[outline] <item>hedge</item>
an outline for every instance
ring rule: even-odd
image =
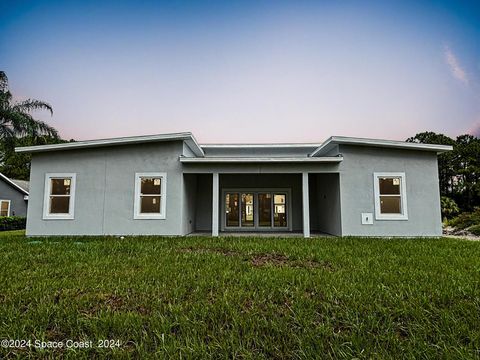
[[[21,230],[26,228],[26,217],[12,216],[10,217],[0,217],[0,231],[17,230]]]

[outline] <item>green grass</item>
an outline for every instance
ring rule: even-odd
[[[480,350],[480,242],[445,239],[400,239],[318,238],[312,239],[290,238],[124,238],[50,238],[33,240],[20,235],[0,236],[0,339],[77,340],[119,339],[122,345],[114,350],[93,348],[78,350],[0,349],[0,357],[132,358],[324,358],[479,358]]]

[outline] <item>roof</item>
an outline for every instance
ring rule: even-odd
[[[56,144],[20,147],[15,148],[15,151],[19,153],[28,153],[43,152],[61,150],[104,147],[113,146],[144,143],[183,140],[196,156],[204,157],[204,153],[202,149],[198,144],[192,133],[188,132],[184,132],[180,133],[175,133],[151,135],[113,138],[81,141]]]
[[[304,157],[325,157],[335,146],[340,144],[375,147],[403,149],[426,151],[432,151],[439,153],[452,150],[452,146],[443,145],[412,143],[400,141],[337,136],[332,136],[324,142],[320,144],[313,144],[309,143],[297,144],[276,143],[268,144],[209,144],[199,145],[191,132],[182,132],[176,133],[102,139],[35,146],[19,147],[14,150],[20,153],[31,153],[64,150],[102,147],[179,140],[184,141],[188,147],[192,150],[196,157],[212,159],[212,156],[205,155],[204,149],[211,152],[215,149],[251,149],[253,152],[256,149],[282,149],[290,151],[290,156],[285,154],[276,157],[276,161],[290,162],[294,159],[300,159]],[[223,162],[228,162],[241,161],[245,162],[248,156],[238,154],[235,156],[227,156],[233,154],[225,154],[225,156],[215,156],[223,159]],[[269,155],[255,153],[256,162],[264,162],[271,157]],[[299,154],[294,154],[289,150],[301,149]],[[220,162],[218,158],[214,161],[203,161],[206,162]],[[188,162],[191,160],[180,160],[183,162]],[[251,156],[249,162],[253,162]]]
[[[314,151],[309,156],[321,156],[326,154],[336,146],[340,144],[362,146],[377,147],[388,148],[405,149],[427,151],[433,151],[437,153],[440,153],[453,150],[453,147],[448,145],[426,144],[409,142],[390,140],[386,140],[362,138],[338,136],[333,136],[328,139]]]
[[[28,195],[29,194],[28,189],[28,183],[27,181],[17,180],[13,180],[9,178],[1,173],[0,174],[0,179],[1,179],[22,193],[26,195]],[[27,189],[26,189],[15,182],[19,182],[26,183],[27,185]]]
[[[17,185],[23,189],[28,192],[29,190],[29,181],[24,180],[12,179],[10,180],[15,183]]]

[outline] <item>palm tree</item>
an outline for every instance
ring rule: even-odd
[[[30,112],[36,110],[47,110],[53,116],[53,110],[50,104],[39,100],[31,99],[13,103],[11,94],[8,88],[8,79],[4,71],[0,71],[0,140],[8,142],[15,139],[17,137],[30,136],[34,138],[41,136],[48,136],[57,139],[59,138],[57,130],[42,121],[33,118]]]

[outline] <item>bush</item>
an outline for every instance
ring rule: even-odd
[[[17,230],[21,230],[26,228],[26,217],[12,216],[10,217],[0,217],[0,231]]]
[[[475,225],[471,227],[468,230],[475,235],[480,236],[480,225]]]
[[[442,217],[446,219],[446,218],[450,218],[454,215],[458,214],[459,210],[458,206],[454,200],[448,197],[442,195],[441,200],[441,207]]]
[[[459,229],[465,229],[478,225],[480,225],[480,208],[475,208],[474,212],[468,213],[463,213],[459,215],[451,220],[448,221],[448,225],[452,226]]]

